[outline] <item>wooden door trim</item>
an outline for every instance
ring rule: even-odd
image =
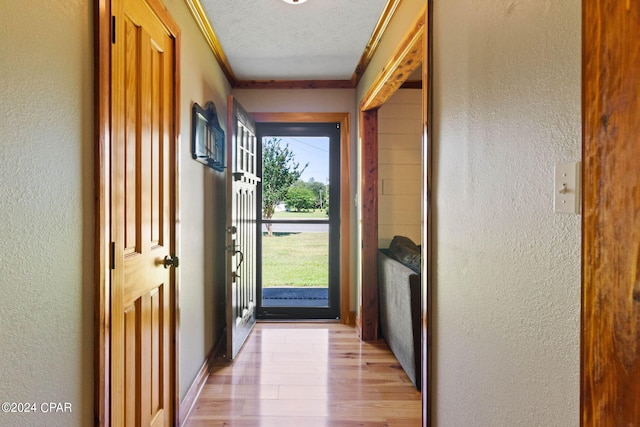
[[[278,113],[258,112],[251,113],[257,123],[318,123],[335,122],[340,123],[340,173],[341,177],[340,184],[340,218],[350,218],[350,190],[351,160],[350,117],[349,113]],[[350,220],[341,221],[340,230],[340,308],[341,322],[352,326],[355,322],[355,314],[350,308],[351,268],[351,251]]]
[[[362,224],[362,254],[361,261],[362,283],[360,307],[358,321],[360,335],[363,340],[373,340],[378,338],[378,305],[377,274],[368,266],[377,265],[378,232],[377,203],[377,153],[371,153],[370,150],[377,150],[377,114],[372,114],[391,97],[410,75],[423,61],[423,46],[425,34],[426,3],[395,51],[365,94],[360,104],[360,128],[362,160],[361,194]]]
[[[422,316],[422,338],[423,360],[422,378],[423,426],[431,426],[431,402],[429,390],[431,385],[431,353],[432,273],[433,238],[431,210],[432,178],[433,163],[431,130],[432,40],[432,0],[427,0],[402,40],[381,71],[363,97],[359,107],[360,129],[362,160],[361,194],[362,224],[362,255],[360,268],[362,273],[362,284],[359,316],[357,320],[362,340],[370,340],[378,338],[378,306],[377,273],[372,271],[368,266],[377,265],[378,232],[377,215],[378,198],[377,187],[377,111],[402,85],[413,71],[422,63],[423,69],[422,85],[423,97],[423,182],[422,197],[423,233]]]
[[[361,151],[362,155],[361,164],[362,171],[361,186],[361,207],[362,241],[361,272],[362,282],[360,308],[360,315],[358,321],[358,328],[361,339],[365,341],[377,339],[379,330],[379,305],[377,265],[378,239],[378,109],[360,110],[360,131],[362,147]]]
[[[432,296],[434,272],[433,261],[435,240],[433,229],[432,208],[433,172],[434,165],[433,148],[434,143],[431,136],[433,115],[432,102],[433,75],[432,71],[433,39],[432,11],[433,1],[428,0],[426,12],[423,42],[422,94],[423,128],[423,185],[423,199],[422,211],[424,227],[422,231],[423,249],[422,302],[421,326],[422,334],[422,375],[421,379],[422,401],[422,412],[423,426],[431,427],[432,403],[431,399],[432,371]]]
[[[640,201],[637,190],[640,178],[637,162],[640,152],[637,136],[640,128],[636,117],[640,111],[634,91],[640,82],[637,72],[638,50],[637,34],[640,29],[637,4],[605,0],[597,2],[582,1],[582,180],[583,184],[582,215],[580,378],[580,426],[638,425],[640,417],[640,404],[638,400],[640,363],[637,346],[640,327],[640,290],[638,286],[640,233],[637,224]]]
[[[112,0],[94,0],[94,61],[95,65],[94,78],[94,127],[95,149],[94,158],[95,180],[95,240],[94,351],[94,426],[111,426],[110,383],[111,326],[110,309],[111,244],[110,185],[111,143],[111,62],[112,18]],[[180,100],[180,28],[160,0],[145,0],[154,12],[168,29],[174,39],[174,117],[173,117],[175,169],[171,178],[174,186],[174,210],[171,214],[174,234],[171,251],[178,255],[179,229],[177,222],[179,215],[179,170]],[[178,371],[179,339],[178,320],[175,316],[171,321],[173,325],[175,343],[173,356],[174,364],[171,375],[174,398],[173,423],[178,426],[179,412],[179,388]],[[175,292],[174,299],[175,303],[174,314],[178,316],[178,275],[174,273]]]
[[[367,91],[360,104],[361,141],[363,157],[362,178],[362,187],[363,191],[361,200],[363,216],[362,221],[362,244],[363,250],[361,262],[361,269],[363,273],[367,270],[366,266],[377,265],[377,192],[364,191],[369,188],[377,188],[377,154],[367,153],[366,150],[377,149],[377,143],[372,144],[372,138],[377,138],[377,122],[374,129],[368,129],[373,124],[369,122],[365,128],[362,124],[364,119],[370,122],[373,117],[369,113],[378,109],[397,91],[415,69],[421,65],[423,59],[426,13],[426,3],[395,51]],[[361,306],[359,324],[362,325],[361,336],[362,340],[372,340],[378,338],[377,323],[377,305],[373,304],[373,300],[377,301],[377,281],[371,281],[376,277],[370,276],[367,281],[362,280],[362,295],[368,295],[371,300],[367,305],[361,300]],[[367,157],[369,167],[365,166],[364,157]],[[370,164],[374,155],[376,163]],[[366,219],[363,212],[368,212]]]
[[[427,16],[427,4],[423,7],[398,46],[367,91],[360,104],[360,110],[364,111],[378,108],[386,102],[408,78],[414,70],[420,66],[423,60],[423,46],[425,31],[425,24]]]
[[[97,426],[111,426],[109,401],[110,379],[110,345],[108,309],[110,305],[110,290],[109,286],[110,268],[110,209],[109,205],[110,183],[109,179],[110,151],[110,57],[111,23],[110,0],[96,0],[94,12],[94,33],[95,71],[94,82],[95,86],[94,113],[96,147],[94,157],[96,179],[95,184],[96,209],[95,214],[95,260],[94,335],[94,421]]]

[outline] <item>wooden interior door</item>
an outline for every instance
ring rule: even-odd
[[[640,426],[640,146],[640,104],[638,94],[640,83],[640,6],[637,2],[603,0],[595,2],[583,0],[583,196],[583,265],[581,362],[581,425],[586,426]]]
[[[253,119],[232,96],[228,96],[227,109],[228,113],[227,128],[227,157],[228,161],[227,176],[227,237],[226,242],[227,258],[226,299],[227,347],[226,354],[230,361],[237,355],[256,322],[256,269],[257,227],[257,185],[259,181],[257,166],[257,148],[256,127]]]
[[[111,426],[174,426],[175,406],[175,276],[176,258],[175,223],[176,197],[175,180],[176,162],[175,149],[176,133],[174,121],[176,104],[175,93],[175,41],[165,25],[145,0],[124,0],[111,2],[115,26],[115,42],[112,47],[112,99],[111,228],[113,253],[111,299]]]

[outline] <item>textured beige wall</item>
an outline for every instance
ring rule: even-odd
[[[437,273],[434,290],[434,404],[437,425],[578,425],[579,353],[579,277],[580,217],[552,214],[553,165],[580,158],[580,2],[450,0],[434,4],[434,141],[436,145],[435,207]],[[0,19],[0,202],[0,292],[0,401],[71,402],[73,413],[16,415],[0,413],[1,426],[91,426],[93,382],[93,186],[92,12],[84,0],[46,2],[2,0]],[[190,102],[213,99],[220,110],[228,88],[218,82],[218,72],[201,45],[186,43],[183,36],[183,64],[202,66],[202,71],[183,70],[182,129],[181,233],[181,395],[216,338],[220,322],[219,266],[200,271],[210,260],[206,247],[217,235],[196,236],[200,226],[219,219],[217,208],[220,179],[189,158]],[[377,68],[424,2],[405,0],[398,16],[408,16],[391,29],[358,90],[358,97],[377,73]],[[193,33],[180,0],[166,1],[186,35]],[[278,98],[290,106],[301,100],[293,94]]]
[[[0,402],[31,402],[36,404],[36,413],[20,414],[0,412],[0,426],[92,426],[93,371],[93,217],[93,92],[92,11],[87,0],[61,0],[49,2],[0,0],[0,324]],[[48,402],[71,403],[71,413],[44,413],[41,404]]]
[[[94,256],[93,153],[93,13],[87,1],[61,0],[54,2],[15,2],[2,0],[0,19],[0,95],[0,198],[0,242],[0,292],[0,401],[40,402],[71,402],[73,412],[53,415],[41,413],[22,415],[0,413],[0,426],[84,426],[93,424],[93,260]],[[224,270],[223,235],[224,177],[191,159],[191,104],[213,100],[221,113],[223,128],[229,87],[182,0],[166,0],[166,4],[182,31],[182,49],[180,195],[180,355],[180,396],[184,394],[224,327]]]
[[[226,100],[230,87],[187,7],[184,0],[164,0],[165,4],[180,27],[182,40],[181,59],[181,97],[180,101],[181,129],[179,204],[180,250],[179,284],[180,326],[179,368],[180,396],[184,397],[207,356],[220,337],[225,326],[225,214],[226,210],[225,173],[215,171],[192,159],[191,154],[191,109],[194,102],[202,106],[208,101],[213,101],[218,112],[220,125],[226,130]]]
[[[422,138],[422,91],[418,89],[400,89],[379,109],[378,118],[378,246],[387,248],[395,235],[405,235],[418,244],[421,244],[421,218]]]
[[[581,79],[581,1],[520,0],[506,1],[448,0],[434,3],[434,53],[433,122],[434,160],[435,282],[433,290],[434,408],[437,426],[579,426],[580,216],[553,214],[553,167],[558,163],[577,161],[581,155],[580,83]]]

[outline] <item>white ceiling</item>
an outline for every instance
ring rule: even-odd
[[[347,80],[351,79],[389,0],[309,0],[304,4],[290,5],[281,0],[199,0],[225,55],[232,72],[238,80]]]

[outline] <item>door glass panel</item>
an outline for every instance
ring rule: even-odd
[[[329,215],[330,137],[292,136],[263,136],[262,141],[262,285],[262,307],[329,307],[329,268],[330,228]]]
[[[263,193],[263,219],[297,220],[301,219],[328,220],[329,159],[330,141],[328,137],[263,137],[262,141]]]
[[[263,237],[263,251],[262,306],[267,307],[297,306],[302,307],[328,307],[328,247],[329,243],[327,231],[274,231],[273,236]],[[277,224],[275,228],[292,230],[296,227]],[[328,229],[328,225],[320,226]]]

